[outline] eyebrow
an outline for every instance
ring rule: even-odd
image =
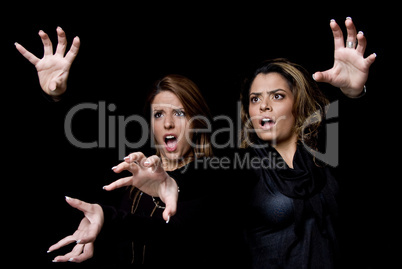
[[[166,110],[162,107],[163,108],[153,108],[152,111],[155,112],[159,112],[164,111]],[[176,112],[177,111],[185,111],[185,109],[183,108],[172,108],[172,110]]]
[[[280,91],[287,92],[283,89],[274,89],[276,90],[268,91],[267,92],[268,94],[272,94],[276,93]],[[256,95],[258,96],[262,95],[263,92],[252,92],[248,95],[250,96],[252,95]]]

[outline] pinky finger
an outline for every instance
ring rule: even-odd
[[[74,38],[73,43],[71,46],[70,50],[68,52],[65,57],[70,63],[72,63],[77,55],[80,47],[80,40],[78,36]]]
[[[374,60],[375,62],[377,56],[376,53],[374,53],[370,55],[366,58],[365,59],[365,60],[369,67],[370,66],[374,63]]]

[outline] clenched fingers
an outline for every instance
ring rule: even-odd
[[[141,152],[134,152],[136,153],[132,153],[128,155],[128,156],[124,158],[125,162],[129,163],[136,162],[140,163],[146,158],[144,154]]]
[[[103,189],[108,191],[115,190],[115,189],[127,186],[132,186],[132,177],[124,177],[126,178],[122,178],[110,184],[103,187]]]
[[[94,250],[94,246],[92,242],[87,244],[78,244],[74,247],[72,251],[64,255],[55,257],[52,262],[71,262],[80,263],[93,257]]]

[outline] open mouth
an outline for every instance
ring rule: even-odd
[[[176,150],[177,148],[177,139],[175,135],[173,135],[167,134],[169,135],[165,135],[164,139],[167,151],[172,152]]]
[[[260,122],[260,124],[263,130],[264,129],[268,129],[272,128],[275,124],[275,121],[269,118],[262,118]]]

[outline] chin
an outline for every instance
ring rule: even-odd
[[[275,141],[276,141],[276,137],[273,136],[272,133],[264,132],[266,133],[259,133],[257,134],[258,138],[264,141],[271,143]]]
[[[165,157],[171,160],[176,160],[182,157],[180,155],[179,152],[173,151],[175,152],[164,151],[163,154]]]

